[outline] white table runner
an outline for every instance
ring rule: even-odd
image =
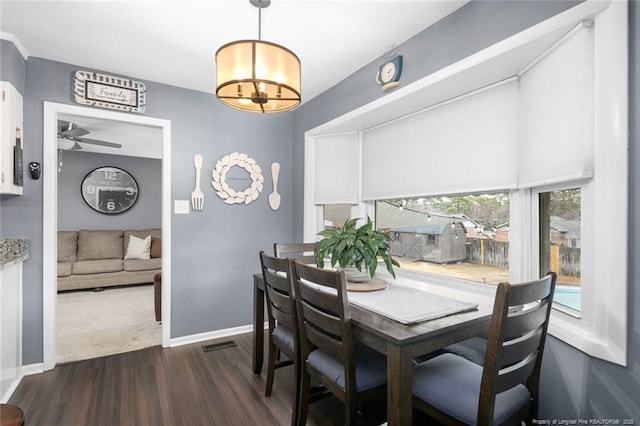
[[[368,292],[348,292],[348,299],[351,303],[404,324],[411,324],[471,310],[477,309],[479,304],[459,301],[439,295],[404,286],[390,284],[385,290]]]

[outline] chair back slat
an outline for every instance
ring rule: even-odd
[[[307,322],[313,324],[315,328],[320,328],[324,333],[335,336],[339,336],[342,332],[342,323],[340,318],[325,310],[317,308],[313,305],[304,300],[302,305],[304,316],[307,320]],[[300,294],[304,294],[304,290],[302,290]]]
[[[297,326],[297,312],[293,293],[293,289],[290,278],[291,268],[289,259],[272,257],[261,251],[260,256],[264,282],[269,326],[272,331],[275,326],[277,321],[291,328],[291,330],[296,330]]]
[[[300,286],[299,291],[302,299],[311,305],[328,312],[335,308],[340,302],[337,292],[330,288],[326,288],[322,291],[318,291],[318,288],[314,288],[306,283],[304,283]]]
[[[323,330],[318,328],[313,324],[307,321],[304,326],[304,332],[309,342],[340,360],[344,360],[345,355],[344,352],[344,346],[342,340]]]
[[[532,353],[528,358],[513,366],[506,368],[500,372],[495,382],[495,393],[498,394],[514,387],[521,383],[525,383],[534,371],[538,355],[537,353]]]
[[[550,271],[545,277],[528,283],[516,284],[502,283],[498,285],[488,336],[481,386],[478,413],[478,424],[492,424],[496,394],[512,388],[520,384],[526,385],[534,401],[538,399],[538,380],[556,281],[556,274]]]
[[[534,281],[517,285],[517,291],[512,292],[510,296],[509,306],[525,305],[525,304],[544,299],[550,294],[551,281],[543,279],[546,284],[541,285],[539,280]]]
[[[294,328],[294,306],[291,305],[291,296],[277,291],[272,288],[267,287],[266,289],[268,294],[267,297],[271,311],[271,315],[276,321],[285,325],[293,330]]]
[[[547,318],[548,304],[551,301],[546,301],[528,309],[523,311],[519,311],[511,315],[505,320],[503,328],[503,338],[507,340],[519,337],[539,327],[544,324]]]
[[[517,363],[527,358],[532,353],[536,351],[540,344],[542,337],[542,329],[538,328],[532,333],[530,333],[518,339],[514,339],[504,343],[502,351],[500,353],[500,357],[497,361],[498,368],[502,369],[503,368]]]
[[[316,243],[274,243],[274,257],[295,259],[305,264],[316,264],[316,259],[314,253]]]

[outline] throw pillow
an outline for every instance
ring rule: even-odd
[[[151,242],[150,258],[161,258],[161,238],[152,237]]]
[[[147,236],[146,238],[142,239],[131,235],[129,241],[127,251],[124,259],[150,259],[151,236]]]

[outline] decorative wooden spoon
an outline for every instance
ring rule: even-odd
[[[273,192],[269,194],[268,199],[269,205],[273,210],[277,210],[280,206],[281,198],[280,194],[277,191],[277,187],[280,168],[279,163],[275,162],[271,164],[271,171],[273,183]]]

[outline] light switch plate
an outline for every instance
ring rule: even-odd
[[[189,214],[190,212],[190,205],[189,200],[174,200],[174,214]]]

